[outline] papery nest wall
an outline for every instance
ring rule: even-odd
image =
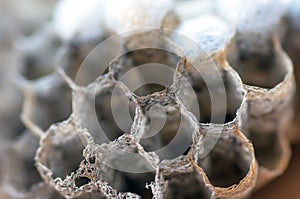
[[[247,198],[283,173],[287,168],[291,154],[290,143],[298,138],[297,114],[294,110],[294,98],[298,96],[297,59],[294,67],[284,48],[294,57],[299,47],[297,40],[299,32],[290,12],[280,12],[273,22],[266,19],[266,27],[255,26],[249,28],[248,24],[231,16],[223,16],[227,9],[222,0],[215,2],[202,1],[185,3],[166,0],[156,4],[146,0],[138,3],[133,0],[124,4],[115,12],[115,1],[106,4],[102,1],[88,2],[80,6],[87,6],[88,13],[76,16],[84,22],[77,26],[62,29],[61,22],[71,23],[63,10],[71,5],[67,1],[59,3],[53,18],[28,36],[18,41],[18,49],[13,46],[18,31],[14,28],[0,29],[4,36],[0,36],[2,65],[0,86],[3,102],[0,106],[1,141],[0,162],[0,198],[6,198],[200,198]],[[251,23],[261,16],[256,14],[267,5],[257,3],[246,15]],[[103,14],[97,13],[97,6],[103,6]],[[196,15],[199,9],[206,10],[203,16]],[[288,26],[283,26],[280,20],[288,20]],[[273,5],[270,12],[279,9]],[[98,17],[93,23],[89,23],[93,17]],[[130,13],[134,14],[140,20],[131,17]],[[5,23],[11,23],[4,18]]]

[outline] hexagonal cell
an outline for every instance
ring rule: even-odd
[[[61,42],[51,24],[44,24],[36,31],[30,36],[23,39],[19,44],[22,54],[22,60],[23,58],[21,69],[21,73],[26,79],[30,80],[34,80],[49,74],[53,72],[55,68],[56,64],[56,58],[59,49],[61,45]]]
[[[53,73],[33,81],[25,82],[23,86],[24,97],[25,99],[23,104],[22,117],[26,117],[26,118],[34,123],[44,130],[48,129],[53,123],[62,121],[66,119],[70,116],[71,112],[72,97],[71,96],[72,90],[65,81],[59,74]]]
[[[155,182],[153,182],[149,185],[151,188],[155,198],[193,198],[212,198],[212,192],[209,187],[206,186],[203,180],[203,176],[195,170],[190,161],[189,161],[187,156],[178,156],[180,157],[170,160],[163,160],[159,165],[159,169],[156,175]]]
[[[266,88],[272,88],[282,82],[287,72],[285,65],[286,64],[279,52],[278,48],[276,48],[273,40],[269,40],[267,44],[267,52],[263,53],[259,51],[258,52],[254,51],[246,50],[249,49],[245,45],[243,41],[247,38],[246,34],[241,40],[238,37],[233,45],[229,48],[234,48],[228,50],[227,56],[229,64],[239,73],[244,84]],[[248,33],[251,35],[249,37],[256,37]]]
[[[207,199],[211,198],[211,196],[212,192],[210,191],[208,187],[206,187],[204,183],[201,179],[198,173],[192,173],[194,172],[190,173],[172,174],[171,175],[165,178],[165,179],[167,183],[167,187],[164,194],[164,198],[169,199],[196,199],[200,198]]]
[[[255,149],[256,156],[258,161],[260,165],[269,169],[274,169],[278,166],[278,162],[283,158],[283,153],[281,144],[279,140],[279,136],[277,132],[266,133],[265,131],[264,133],[258,132],[250,132],[249,134],[249,138],[252,142]]]
[[[172,43],[164,32],[158,29],[151,28],[146,31],[138,31],[130,32],[130,35],[124,39],[123,49],[120,55],[110,64],[110,71],[116,80],[122,82],[133,92],[138,95],[143,96],[160,91],[167,87],[171,86],[173,81],[173,77],[177,63],[179,59],[179,53],[176,51],[177,47]]]
[[[157,161],[156,155],[148,153],[143,149],[141,145],[137,142],[133,136],[127,134],[126,133],[113,142],[100,146],[102,152],[101,159],[104,169],[107,173],[102,173],[102,178],[111,185],[116,188],[117,191],[123,193],[133,193],[138,195],[144,198],[152,198],[151,190],[146,189],[146,185],[155,180],[155,165]]]
[[[110,38],[105,40],[101,37],[88,40],[73,39],[68,45],[62,46],[61,53],[59,59],[59,66],[64,69],[67,75],[78,85],[82,86],[86,86],[91,83],[95,81],[98,77],[107,73],[108,71],[110,62],[120,55],[120,42],[118,39]]]
[[[4,184],[14,190],[20,190],[24,193],[29,193],[34,186],[42,181],[34,165],[34,156],[38,143],[38,139],[31,134],[30,135],[29,131],[24,131],[18,138],[18,140],[14,143],[10,143],[9,147],[3,149],[2,153],[4,154],[2,158],[6,160],[1,164],[1,171],[5,180],[3,182]]]
[[[193,139],[197,140],[192,150],[191,157],[195,166],[203,175],[207,176],[207,180],[212,186],[226,189],[230,189],[230,187],[236,185],[243,186],[246,192],[254,186],[257,173],[253,147],[246,138],[242,135],[237,126],[231,125],[215,127],[203,126],[200,130],[199,134]],[[243,190],[237,188],[234,192],[238,193]],[[213,147],[209,146],[213,143]]]
[[[152,151],[158,154],[161,159],[173,159],[188,152],[192,141],[192,135],[196,130],[197,126],[187,111],[176,102],[175,94],[167,90],[155,93],[145,97],[138,98],[139,112],[139,118],[135,118],[141,123],[136,123],[136,133],[139,138],[141,144],[145,149],[147,151]]]
[[[238,109],[241,107],[244,96],[244,90],[237,74],[221,60],[217,59],[208,58],[208,60],[203,60],[197,68],[187,61],[178,66],[179,68],[179,73],[183,76],[179,77],[182,84],[188,85],[185,87],[190,87],[188,92],[181,91],[180,89],[186,89],[184,86],[177,91],[179,97],[187,107],[187,109],[196,115],[200,123],[228,123],[236,118]],[[188,104],[183,101],[187,99],[191,101],[188,108]],[[197,98],[193,97],[194,94]]]
[[[130,128],[132,124],[136,106],[134,101],[130,98],[128,92],[107,75],[101,77],[87,87],[75,87],[73,94],[73,112],[75,120],[84,128],[87,128],[90,133],[94,136],[96,143],[100,144],[102,143],[111,141],[126,133],[130,132]]]
[[[41,139],[40,146],[36,155],[36,160],[37,164],[42,164],[52,172],[53,178],[64,178],[71,173],[77,170],[78,167],[83,158],[82,156],[82,152],[84,148],[84,141],[81,135],[79,134],[70,118],[69,120],[58,124],[53,125],[47,130],[46,135]],[[42,178],[46,177],[41,173]]]

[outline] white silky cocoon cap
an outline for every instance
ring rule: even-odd
[[[54,13],[52,22],[62,40],[67,41],[71,40],[75,37],[79,37],[83,39],[88,39],[88,38],[100,36],[104,33],[103,22],[104,0],[62,0],[57,3]]]
[[[285,14],[288,3],[291,0],[229,0],[231,1],[225,0],[217,0],[217,8],[220,15],[224,17],[230,21],[235,25],[238,32],[252,32],[256,33],[269,34],[279,22],[283,15]]]
[[[106,2],[105,9],[105,25],[108,30],[112,32],[117,33],[148,27],[161,27],[164,19],[171,9],[172,11],[173,3],[171,0],[110,0]]]
[[[175,30],[179,33],[186,37],[197,45],[207,54],[212,54],[223,50],[228,44],[231,40],[235,33],[234,28],[231,24],[225,21],[218,17],[211,15],[206,15],[208,16],[203,16],[185,21]],[[174,39],[176,41],[180,40],[180,35],[174,34],[176,35]],[[184,44],[189,42],[183,42],[179,44],[184,46]],[[183,50],[188,50],[189,46],[186,47],[188,48]]]

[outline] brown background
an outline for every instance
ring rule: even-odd
[[[289,166],[286,172],[280,177],[256,193],[254,195],[252,199],[300,199],[300,145],[298,144],[299,145],[293,147],[293,153],[291,161]]]

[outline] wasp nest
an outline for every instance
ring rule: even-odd
[[[1,97],[0,110],[1,137],[0,142],[0,197],[5,199],[54,198],[153,198],[157,199],[208,198],[249,198],[253,192],[280,176],[287,168],[291,154],[290,142],[296,142],[299,137],[299,79],[300,25],[299,17],[300,9],[297,1],[232,1],[178,1],[164,0],[160,1],[142,0],[111,1],[97,0],[80,1],[62,0],[57,3],[51,20],[46,21],[54,6],[53,1],[25,1],[35,6],[31,12],[18,6],[19,2],[6,0],[1,3],[4,9],[1,13],[0,42],[0,93]],[[295,68],[287,54],[284,49],[293,57]],[[20,7],[23,14],[22,19],[16,10]]]

